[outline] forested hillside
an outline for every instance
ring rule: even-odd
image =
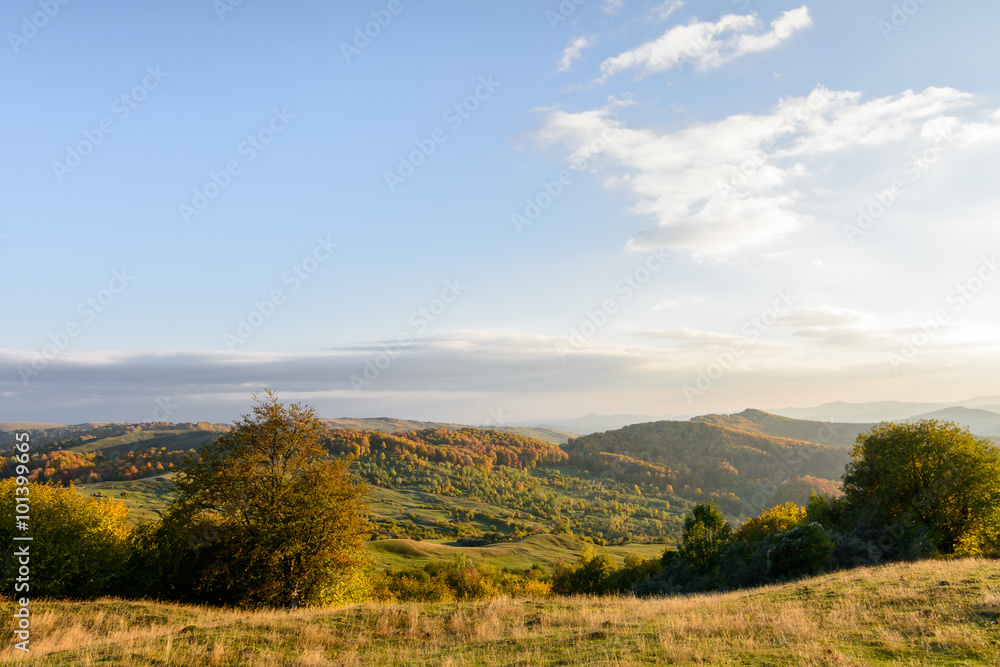
[[[737,515],[748,504],[761,505],[761,494],[767,497],[762,501],[774,504],[788,500],[804,502],[812,488],[826,492],[832,492],[849,459],[849,449],[740,431],[701,421],[676,422],[666,421],[631,426],[615,431],[576,438],[564,445],[571,463],[599,474],[612,474],[617,478],[638,484],[643,483],[690,500],[704,501],[709,494],[728,499],[739,498],[738,506],[724,502],[718,503],[726,511]]]
[[[465,425],[437,422],[426,422],[382,417],[384,418],[340,418],[323,420],[329,428],[362,431],[376,431],[388,433],[395,433],[433,429],[443,429],[457,431],[470,427]],[[562,444],[575,435],[574,434],[550,428],[538,427],[494,425],[485,428],[489,430],[515,434],[539,439],[552,444]]]
[[[830,438],[831,445],[816,444],[833,425],[782,418],[755,410],[733,415],[710,415],[689,421],[646,423],[557,443],[565,434],[527,429],[487,429],[389,419],[326,419],[329,430],[327,446],[332,455],[354,458],[352,470],[372,486],[372,518],[378,535],[389,538],[457,539],[468,545],[504,541],[539,533],[574,534],[600,543],[671,542],[677,538],[683,518],[695,503],[714,502],[735,521],[754,514],[761,509],[790,500],[804,504],[811,490],[839,494],[838,480],[848,459],[846,430]],[[86,494],[122,495],[147,517],[165,503],[168,480],[152,492],[139,481],[173,472],[185,457],[197,458],[200,448],[223,432],[223,427],[204,423],[90,424],[33,431],[29,479],[82,486]],[[0,458],[0,477],[13,475],[12,452]],[[394,426],[422,426],[389,433]],[[524,432],[550,436],[542,440]],[[842,425],[853,431],[861,425]]]
[[[50,482],[65,485],[137,480],[170,472],[183,461],[184,456],[196,455],[198,449],[221,433],[220,428],[207,423],[153,423],[84,425],[31,431],[32,450],[27,465],[30,471],[26,476],[31,482]],[[15,464],[12,442],[0,446],[0,478],[12,477]]]
[[[374,518],[379,531],[384,537],[458,538],[470,542],[515,539],[538,532],[569,533],[586,536],[601,543],[662,542],[676,534],[687,504],[671,494],[609,477],[605,478],[566,464],[569,456],[559,446],[512,433],[466,428],[459,431],[436,429],[389,434],[372,431],[332,430],[328,445],[334,454],[356,457],[355,471],[376,489],[373,496],[380,498],[380,488],[398,495]],[[407,498],[420,500],[416,505],[403,506]],[[395,516],[390,510],[400,506]]]

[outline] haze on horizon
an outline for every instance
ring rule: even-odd
[[[955,402],[997,392],[1000,344],[996,166],[1000,157],[1000,54],[994,45],[1000,6],[983,1],[842,3],[661,0],[509,1],[461,4],[396,1],[285,4],[192,0],[163,5],[112,0],[98,6],[17,0],[2,7],[1,119],[9,134],[0,171],[0,268],[4,283],[0,329],[0,421],[230,421],[249,408],[251,393],[268,386],[329,416],[382,416],[479,424],[599,414],[694,414],[863,401]]]

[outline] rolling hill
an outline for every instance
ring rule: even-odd
[[[68,428],[63,424],[38,423],[28,422],[0,422],[0,432],[4,433],[14,431],[34,431],[58,428]]]
[[[365,431],[375,431],[387,433],[410,432],[431,429],[443,429],[457,431],[470,426],[450,423],[428,422],[388,418],[347,418],[327,419],[323,420],[330,428]],[[538,439],[553,444],[562,444],[576,434],[550,428],[519,426],[498,425],[481,427],[486,429],[516,434]]]
[[[857,436],[870,430],[875,423],[846,423],[800,420],[781,416],[754,409],[749,409],[740,413],[729,415],[720,415],[714,414],[696,417],[690,421],[704,422],[734,430],[762,435],[793,439],[813,443],[843,447],[850,447],[855,443]]]
[[[570,463],[600,474],[609,474],[620,480],[651,485],[693,500],[716,500],[725,511],[735,514],[744,511],[752,512],[789,499],[804,504],[812,488],[825,492],[833,492],[849,458],[849,450],[841,446],[825,445],[739,430],[704,421],[671,422],[664,421],[630,426],[616,431],[585,436],[571,440],[564,448],[569,454]]]
[[[333,454],[353,457],[355,473],[371,485],[371,518],[383,539],[451,540],[466,545],[523,539],[538,534],[572,534],[608,544],[675,541],[687,512],[695,503],[715,501],[735,522],[788,499],[803,504],[812,490],[835,494],[853,440],[868,424],[831,424],[790,419],[752,409],[733,415],[707,415],[687,421],[658,421],[577,437],[525,427],[476,428],[387,418],[326,420],[331,433],[327,444]],[[81,493],[106,495],[127,501],[137,517],[155,517],[170,501],[169,475],[186,456],[220,434],[211,424],[90,424],[83,430],[53,429],[52,434],[67,437],[33,449],[32,478],[78,484]],[[38,431],[40,442],[49,431]]]

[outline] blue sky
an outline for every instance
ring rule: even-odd
[[[0,9],[4,158],[0,163],[0,268],[3,278],[0,365],[1,421],[229,420],[248,407],[250,393],[268,385],[330,417],[382,415],[479,423],[599,413],[688,414],[851,400],[956,400],[997,391],[996,166],[1000,151],[1000,55],[994,44],[1000,5],[984,2],[702,2],[614,0],[341,3],[186,0],[168,3],[16,1]]]

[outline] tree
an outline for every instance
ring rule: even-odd
[[[270,389],[256,396],[252,415],[246,415],[228,432],[203,448],[197,460],[187,459],[176,482],[177,496],[162,524],[175,532],[167,542],[176,544],[178,534],[187,538],[201,568],[197,585],[205,601],[239,604],[245,606],[315,604],[337,597],[337,589],[358,585],[355,581],[366,558],[365,542],[372,531],[366,518],[365,487],[348,478],[349,459],[331,459],[324,444],[325,428],[312,409],[297,403],[285,406]],[[205,563],[204,550],[212,555]]]
[[[697,573],[706,574],[712,571],[718,563],[719,555],[732,536],[732,528],[716,504],[697,504],[692,511],[692,515],[685,518],[680,555]]]
[[[111,499],[94,499],[78,494],[74,488],[32,483],[28,485],[30,498],[29,533],[15,532],[15,499],[23,500],[25,496],[16,494],[17,485],[14,477],[0,481],[0,542],[22,548],[27,547],[30,561],[30,589],[21,589],[25,597],[93,598],[114,592],[125,571],[132,527],[127,506]],[[19,566],[17,557],[4,558],[0,580],[5,591],[12,593]],[[12,542],[15,533],[33,537],[32,541]]]
[[[787,502],[783,505],[778,505],[763,511],[756,517],[748,519],[734,534],[734,539],[748,542],[756,546],[770,536],[798,527],[806,522],[806,509],[799,506],[792,502]]]
[[[770,537],[772,544],[767,553],[767,574],[769,578],[796,577],[821,574],[834,552],[834,544],[831,534],[818,523],[807,523]]]
[[[903,424],[883,423],[859,437],[843,479],[847,502],[852,508],[876,517],[884,524],[922,528],[941,554],[961,553],[971,555],[995,551],[1000,530],[1000,450],[987,441],[975,437],[967,430],[953,423],[944,423],[934,420]]]

